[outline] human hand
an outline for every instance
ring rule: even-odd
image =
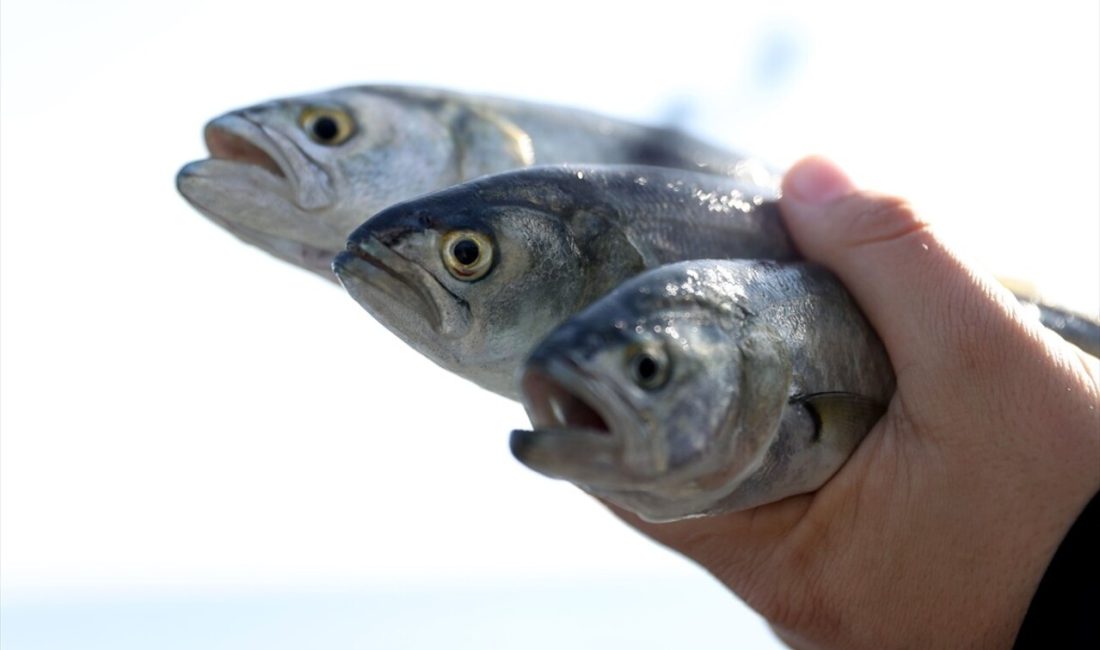
[[[1100,369],[1093,359],[1021,315],[1012,296],[991,279],[967,265],[903,201],[857,190],[837,168],[813,157],[797,164],[786,176],[781,206],[788,229],[802,253],[832,269],[849,289],[885,343],[897,375],[897,391],[885,415],[841,470],[817,492],[738,513],[662,524],[649,523],[621,510],[619,516],[647,535],[698,562],[767,619],[780,637],[795,648],[1010,647],[1047,565],[1070,526],[1100,486]]]

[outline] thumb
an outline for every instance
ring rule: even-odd
[[[784,178],[781,213],[794,241],[805,256],[830,268],[851,292],[886,345],[894,365],[899,372],[911,366],[923,367],[938,373],[964,365],[973,368],[1004,350],[1013,348],[1034,338],[1015,313],[1014,299],[1002,288],[964,263],[904,201],[896,198],[859,191],[842,171],[824,159],[810,157],[794,165]]]

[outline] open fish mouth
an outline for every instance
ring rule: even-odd
[[[288,176],[271,152],[274,148],[269,139],[264,137],[260,128],[250,121],[233,117],[218,119],[208,124],[204,130],[204,139],[211,158],[241,163],[262,168],[285,180]],[[266,146],[259,146],[257,142],[262,142]]]
[[[351,296],[369,313],[399,335],[409,316],[424,322],[437,334],[445,336],[458,336],[465,332],[469,321],[468,305],[446,289],[430,273],[370,236],[363,240],[349,242],[347,250],[337,255],[332,264],[332,269]]]
[[[528,365],[520,380],[522,401],[533,426],[533,431],[517,430],[512,432],[510,439],[511,452],[518,460],[533,470],[551,477],[564,479],[587,486],[611,489],[629,485],[620,481],[622,455],[625,449],[627,432],[616,430],[625,419],[618,406],[619,401],[569,362],[554,360],[544,364]]]
[[[611,430],[603,416],[581,396],[565,387],[547,372],[538,368],[531,368],[525,372],[521,380],[521,387],[524,397],[524,405],[535,428],[584,430],[597,435],[611,435]]]
[[[510,447],[514,457],[529,468],[548,477],[570,481],[590,494],[640,514],[649,521],[667,521],[701,511],[692,504],[687,513],[681,511],[685,498],[694,497],[694,487],[688,484],[689,497],[682,496],[682,479],[655,467],[655,457],[639,415],[631,406],[628,398],[593,378],[569,361],[552,358],[545,361],[529,360],[520,380],[522,401],[535,429],[529,431],[516,430],[511,433]]]
[[[212,160],[233,163],[249,170],[262,170],[285,184],[299,207],[305,210],[318,210],[334,205],[336,198],[329,175],[319,166],[289,137],[276,129],[250,119],[245,114],[231,113],[217,118],[208,123],[204,130],[204,139]]]

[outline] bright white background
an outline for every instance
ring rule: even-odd
[[[201,124],[220,112],[264,99],[360,82],[410,83],[553,101],[647,122],[674,124],[783,166],[805,153],[822,152],[842,162],[861,183],[908,196],[976,260],[1000,274],[1031,280],[1058,301],[1095,313],[1100,303],[1100,7],[1091,2],[884,5],[849,3],[613,3],[236,2],[199,0],[183,3],[4,0],[0,20],[0,436],[0,565],[4,647],[498,647],[767,647],[774,644],[761,622],[696,568],[631,532],[574,489],[525,471],[507,453],[507,431],[526,423],[520,407],[449,376],[405,348],[337,288],[241,244],[190,209],[173,189],[176,169],[203,155]]]

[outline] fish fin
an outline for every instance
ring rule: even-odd
[[[814,442],[823,441],[846,440],[854,437],[862,438],[882,416],[885,411],[884,406],[875,400],[858,394],[843,392],[824,392],[793,397],[790,402],[803,404],[810,413],[815,425]]]
[[[532,140],[528,134],[511,120],[490,111],[454,106],[449,117],[450,128],[456,145],[460,172],[464,180],[490,174],[533,165],[535,158]]]

